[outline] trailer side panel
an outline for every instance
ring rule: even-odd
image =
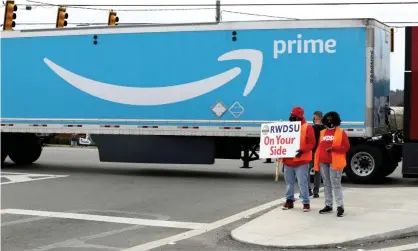
[[[28,124],[46,124],[50,126],[68,124],[79,124],[86,128],[96,125],[117,124],[121,126],[154,125],[216,127],[222,126],[249,127],[257,128],[261,121],[274,121],[287,118],[292,107],[298,105],[304,107],[308,117],[316,110],[328,111],[335,110],[341,114],[343,120],[354,128],[364,131],[365,111],[365,90],[364,86],[365,72],[365,28],[348,28],[317,28],[249,30],[223,30],[137,33],[86,35],[37,36],[2,39],[2,67],[2,118],[13,124],[21,124],[24,118]]]

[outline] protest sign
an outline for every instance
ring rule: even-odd
[[[261,124],[260,145],[260,150],[259,152],[260,158],[290,158],[296,156],[296,151],[300,149],[300,138],[301,124],[300,120],[295,122],[278,122],[266,124]]]

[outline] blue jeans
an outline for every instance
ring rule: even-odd
[[[295,179],[297,178],[300,193],[300,197],[302,200],[303,204],[308,204],[310,203],[309,192],[309,182],[308,184],[309,170],[310,164],[306,164],[296,167],[289,167],[285,165],[284,166],[284,177],[286,184],[286,199],[291,201],[295,201],[294,196]]]

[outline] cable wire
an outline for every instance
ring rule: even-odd
[[[279,16],[275,16],[260,14],[255,13],[241,12],[225,10],[222,10],[222,12],[224,12],[238,14],[253,16],[268,17],[272,18],[276,18],[292,20],[300,20],[296,18],[283,17]]]
[[[110,8],[100,8],[94,7],[92,6],[106,7],[104,6],[111,7],[131,7],[128,5],[126,6],[124,5],[75,5],[55,4],[38,1],[26,0],[31,3],[36,3],[34,4],[30,4],[30,6],[37,7],[62,7],[71,8],[84,9],[91,10],[104,11],[108,11],[112,9]],[[115,11],[124,12],[137,12],[158,11],[181,11],[202,10],[213,10],[217,8],[213,7],[200,7],[202,8],[169,8],[159,9],[155,8],[149,9],[115,9]],[[27,4],[15,4],[18,5],[29,5]],[[189,6],[183,5],[187,7]]]
[[[352,5],[401,5],[418,4],[417,1],[406,2],[408,1],[394,2],[395,1],[389,2],[348,2],[334,3],[328,2],[306,3],[231,3],[221,4],[221,6],[239,6],[237,7],[244,6],[329,6]],[[107,4],[48,4],[51,5],[66,7],[216,7],[216,4],[158,4],[160,5],[154,4]],[[47,3],[44,3],[37,1],[28,0],[28,2],[33,2],[41,5]]]

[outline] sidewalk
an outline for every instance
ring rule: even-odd
[[[282,210],[281,206],[251,221],[232,231],[232,238],[241,242],[264,246],[284,248],[308,248],[331,247],[343,245],[364,243],[414,235],[418,235],[418,188],[403,188],[392,187],[388,188],[350,188],[344,189],[345,205],[345,215],[341,218],[336,217],[334,205],[334,213],[321,215],[317,212],[325,205],[322,191],[319,199],[311,199],[311,212],[303,212],[301,201],[296,201],[294,210]]]

